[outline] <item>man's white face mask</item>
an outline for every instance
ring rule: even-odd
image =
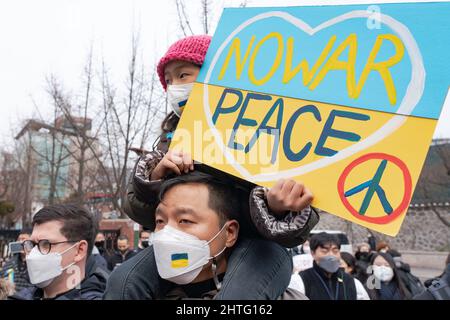
[[[45,255],[40,252],[37,245],[36,245],[26,257],[27,270],[29,275],[30,283],[40,288],[44,288],[48,286],[55,278],[62,274],[62,272],[74,264],[74,262],[63,268],[61,265],[62,259],[62,255],[78,244],[76,243],[67,249],[60,253],[57,252],[49,253]]]
[[[159,274],[162,278],[178,284],[187,284],[192,282],[200,273],[204,265],[224,252],[226,247],[213,257],[210,256],[210,249],[209,244],[225,229],[226,223],[219,232],[209,241],[201,240],[197,237],[174,228],[167,225],[161,230],[154,233],[153,243],[154,253],[158,271]]]
[[[167,88],[167,92],[168,102],[175,113],[179,117],[180,117],[186,104],[190,94],[193,88],[194,83],[174,85],[169,85]]]

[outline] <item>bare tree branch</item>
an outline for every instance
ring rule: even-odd
[[[182,31],[184,36],[193,35],[194,33],[191,28],[189,21],[189,20],[183,0],[175,0],[176,8],[177,9],[178,21],[180,28]]]
[[[210,11],[209,10],[210,4],[209,0],[202,0],[202,21],[203,29],[205,34],[208,34],[208,16],[210,15]]]

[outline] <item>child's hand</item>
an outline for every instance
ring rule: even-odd
[[[269,209],[274,213],[278,215],[284,214],[288,211],[292,211],[297,212],[302,210],[308,206],[312,202],[313,196],[312,192],[301,183],[295,182],[294,180],[288,179],[289,180],[280,179],[267,193],[267,198]]]
[[[168,174],[172,172],[178,175],[194,170],[194,166],[193,161],[189,153],[184,153],[179,151],[175,151],[169,150],[157,165],[154,169],[151,175],[151,180],[158,180],[164,178]]]

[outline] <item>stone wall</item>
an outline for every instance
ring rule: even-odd
[[[450,252],[450,228],[446,226],[441,222],[433,211],[428,208],[410,208],[400,230],[399,234],[395,237],[391,237],[375,232],[373,232],[377,239],[386,241],[394,248],[398,250],[412,250],[433,251]],[[359,243],[367,240],[369,233],[367,229],[358,225],[347,221],[330,214],[322,212],[320,222],[314,229],[319,229],[340,230],[346,232],[352,244],[355,246]],[[443,218],[450,222],[450,207],[443,207],[441,208],[436,208]]]

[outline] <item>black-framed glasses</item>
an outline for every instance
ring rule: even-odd
[[[39,250],[41,254],[45,255],[49,253],[50,253],[52,246],[64,243],[74,243],[79,241],[81,240],[72,240],[56,242],[50,242],[50,241],[46,239],[42,239],[37,242],[35,242],[31,240],[27,240],[22,243],[23,248],[25,253],[29,254],[33,248],[37,245]]]

